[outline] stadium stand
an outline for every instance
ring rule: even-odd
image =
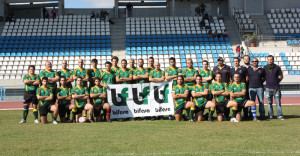
[[[0,79],[21,79],[23,75],[27,73],[28,65],[36,65],[36,73],[46,68],[44,63],[48,60],[53,63],[53,69],[56,70],[61,69],[60,65],[62,60],[68,60],[70,70],[71,69],[75,69],[77,65],[77,60],[80,58],[87,59],[85,68],[90,68],[90,64],[89,60],[95,58],[99,60],[100,68],[104,68],[104,62],[111,59],[111,50],[110,27],[108,22],[100,21],[100,19],[92,19],[87,15],[72,15],[74,16],[63,15],[56,19],[19,19],[14,23],[6,22],[0,39],[0,67]]]
[[[193,59],[194,67],[197,68],[202,69],[202,61],[207,59],[210,63],[210,67],[217,65],[217,58],[221,57],[225,58],[225,63],[231,66],[233,61],[234,54],[229,41],[227,37],[208,37],[207,33],[210,27],[213,32],[216,30],[219,34],[224,33],[225,27],[223,20],[218,20],[217,17],[213,17],[214,22],[210,23],[206,20],[205,28],[200,27],[199,23],[202,19],[202,17],[150,17],[142,18],[126,18],[126,60],[132,59],[136,60],[140,58],[146,59],[152,56],[161,63],[161,68],[165,69],[169,67],[169,57],[176,57],[177,67],[186,68],[186,59],[191,58]]]
[[[244,31],[253,30],[255,29],[255,27],[253,23],[252,19],[251,19],[249,14],[244,14],[244,11],[242,10],[234,10],[233,12],[233,16],[238,26],[240,31]]]

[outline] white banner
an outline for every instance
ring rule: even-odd
[[[132,84],[118,84],[108,85],[107,94],[108,103],[110,104],[111,108],[111,118],[117,118],[138,117],[151,116],[166,115],[170,115],[174,114],[174,108],[173,101],[171,93],[172,89],[172,82],[166,81],[165,82],[157,83]]]

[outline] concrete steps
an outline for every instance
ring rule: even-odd
[[[124,18],[115,18],[111,20],[116,23],[110,25],[110,30],[112,54],[114,56],[118,56],[119,58],[119,63],[120,65],[120,60],[125,59],[126,47],[126,19]]]

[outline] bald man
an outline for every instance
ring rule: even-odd
[[[74,79],[72,80],[75,80],[79,77],[83,78],[82,79],[82,85],[83,87],[87,87],[87,83],[89,80],[89,78],[87,70],[83,68],[84,63],[83,59],[79,59],[78,62],[78,68],[74,69],[72,78]],[[75,86],[77,86],[77,82],[75,81]]]
[[[68,64],[66,60],[63,60],[62,63],[62,69],[59,71],[57,73],[59,77],[64,76],[66,79],[66,87],[68,88],[72,88],[72,86],[71,82],[73,82],[73,76],[72,78],[73,73],[72,70],[71,70],[67,68]]]

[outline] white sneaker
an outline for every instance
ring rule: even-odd
[[[23,119],[18,123],[23,124],[21,123],[26,123],[26,120]]]
[[[35,121],[34,119],[34,123],[37,123],[35,124],[39,123],[39,121],[37,118]]]
[[[53,124],[58,124],[57,121],[56,122],[54,119]]]
[[[240,122],[235,118],[231,118],[231,120],[229,121],[234,122]]]

